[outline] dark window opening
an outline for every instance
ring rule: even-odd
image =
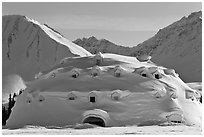
[[[142,74],[143,77],[147,77],[147,75],[146,74]]]
[[[71,76],[74,78],[77,78],[77,75],[75,74]]]
[[[69,97],[69,100],[75,100],[75,97]]]
[[[93,73],[92,76],[95,77],[99,74],[96,73]]]
[[[90,102],[95,103],[96,101],[95,97],[90,97]]]
[[[181,123],[181,121],[170,121],[176,123]]]
[[[202,96],[201,96],[199,101],[202,103]]]
[[[30,105],[31,101],[30,98],[29,100],[28,98],[27,103],[29,103]]]
[[[155,78],[158,79],[160,78],[159,74],[155,74]]]

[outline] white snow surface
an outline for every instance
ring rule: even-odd
[[[193,126],[177,125],[169,126],[171,125],[161,126],[145,126],[141,127],[135,126],[115,127],[105,127],[107,128],[100,127],[96,127],[92,125],[84,124],[77,124],[73,126],[61,127],[51,127],[31,126],[25,126],[24,128],[12,130],[8,129],[3,129],[2,132],[3,135],[201,135],[202,133],[202,128],[198,126]]]
[[[147,125],[158,125],[165,122],[179,121],[183,124],[201,126],[202,116],[201,104],[196,98],[198,95],[197,91],[191,88],[185,83],[175,74],[165,74],[163,70],[166,68],[146,62],[139,62],[136,58],[113,54],[103,54],[103,59],[98,66],[100,67],[101,73],[94,77],[91,75],[92,67],[96,67],[94,57],[95,56],[81,57],[74,57],[66,58],[66,61],[60,63],[52,68],[42,72],[42,75],[35,80],[26,85],[28,86],[25,90],[17,99],[15,106],[13,107],[11,115],[7,122],[7,128],[19,128],[27,125],[40,126],[56,126],[63,127],[67,125],[73,125],[77,123],[83,123],[84,117],[93,116],[103,119],[105,126]],[[124,70],[118,78],[114,75],[114,71],[119,66]],[[72,71],[73,69],[77,69],[78,74],[74,79]],[[141,67],[146,71],[139,72],[135,72],[135,68],[140,68]],[[116,99],[111,96],[117,91],[118,98]],[[90,102],[90,97],[94,97],[95,102]],[[161,78],[157,79],[156,74],[160,74]],[[74,100],[68,98],[71,93]],[[145,77],[140,74],[146,74],[146,77]]]

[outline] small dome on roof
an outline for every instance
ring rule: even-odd
[[[91,74],[92,76],[96,76],[101,74],[101,70],[102,71],[100,67],[96,66],[94,67],[92,67]]]
[[[164,69],[164,73],[166,74],[170,74],[175,73],[175,70],[173,69],[166,68],[168,69]]]
[[[99,53],[97,53],[94,57],[94,64],[99,65],[103,62],[104,57],[100,51]]]
[[[91,93],[90,91],[88,98],[89,96],[89,102],[94,103],[97,101],[97,97],[96,93],[92,91]]]
[[[135,57],[141,62],[145,62],[151,60],[151,56],[147,55],[142,55]]]
[[[67,97],[69,101],[70,100],[74,100],[78,97],[72,92],[70,92]]]
[[[149,67],[148,69],[150,74],[151,73],[153,77],[153,78],[158,79],[162,78],[161,71],[162,70],[157,67]]]
[[[116,66],[114,69],[114,75],[117,77],[119,77],[123,74],[121,73],[125,70],[120,66]]]
[[[39,102],[41,102],[45,100],[45,99],[41,94],[39,97]]]
[[[31,97],[27,97],[26,103],[27,102],[29,104],[30,104],[32,100]]]
[[[114,100],[118,101],[120,98],[121,94],[116,91],[115,91],[111,94],[111,98]]]
[[[143,67],[135,68],[135,70],[131,73],[135,73],[139,74],[145,69],[144,65]]]
[[[180,75],[174,71],[176,70],[172,69],[166,68],[168,69],[165,69],[163,70],[166,75],[171,75],[175,77]]]
[[[71,71],[71,75],[73,78],[77,78],[79,76],[80,72],[80,70],[76,68],[73,68]]]

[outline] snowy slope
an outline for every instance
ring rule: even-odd
[[[2,17],[2,65],[3,87],[3,93],[5,92],[9,93],[18,92],[16,87],[16,90],[12,91],[8,88],[8,90],[5,85],[14,85],[17,83],[10,83],[12,82],[11,78],[13,75],[17,75],[26,81],[33,80],[35,75],[39,72],[47,69],[53,66],[61,60],[62,58],[67,57],[79,56],[83,57],[86,56],[91,55],[89,52],[77,45],[64,38],[63,36],[51,28],[46,25],[42,25],[38,22],[27,17],[18,15],[9,15]],[[23,84],[21,88],[24,88]]]
[[[157,66],[151,63],[138,61],[136,58],[113,54],[97,54],[96,56],[80,57],[74,57],[66,58],[54,67],[42,72],[37,79],[29,83],[25,91],[18,97],[15,105],[12,110],[11,116],[7,122],[7,126],[17,128],[27,125],[54,126],[60,126],[73,125],[77,123],[82,123],[90,117],[96,117],[103,120],[105,126],[145,125],[156,125],[170,121],[179,121],[185,124],[192,124],[201,125],[201,104],[196,99],[199,95],[196,90],[192,89],[181,80],[175,72],[160,66]]]

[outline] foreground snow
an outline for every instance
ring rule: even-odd
[[[103,128],[101,127],[81,126],[81,128],[86,128],[84,129],[80,129],[79,125],[77,129],[69,128],[56,128],[58,127],[52,128],[48,128],[37,126],[28,126],[24,128],[12,130],[7,129],[3,129],[2,132],[3,135],[26,134],[36,134],[34,135],[40,134],[44,134],[55,135],[53,134],[61,135],[65,134],[74,135],[95,135],[99,134],[108,135],[135,135],[133,134],[140,135],[165,135],[163,134],[170,135],[201,135],[202,133],[202,128],[199,126],[191,126],[181,125],[178,125],[174,126],[149,126],[139,127],[135,126],[123,127],[109,127]]]

